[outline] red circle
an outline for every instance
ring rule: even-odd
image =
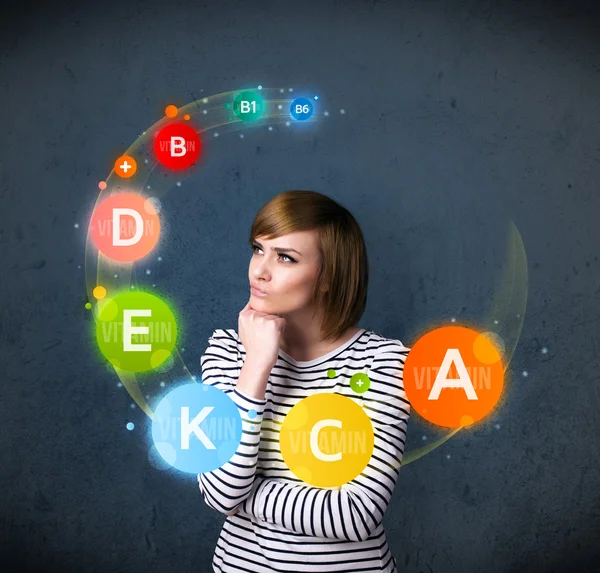
[[[200,153],[201,145],[200,138],[194,129],[189,125],[182,123],[174,123],[166,126],[157,133],[154,142],[154,150],[158,161],[167,167],[175,170],[187,168],[196,162]]]

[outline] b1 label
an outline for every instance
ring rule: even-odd
[[[250,121],[257,120],[262,115],[264,106],[262,98],[256,92],[246,91],[238,95],[235,99],[233,105],[234,114],[242,121]]]

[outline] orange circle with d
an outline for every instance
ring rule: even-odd
[[[501,357],[501,352],[493,338],[469,328],[457,326],[449,326],[435,329],[426,334],[413,344],[404,364],[403,379],[406,395],[413,409],[425,419],[436,425],[451,428],[456,428],[477,422],[492,412],[500,398],[504,384],[504,369]]]
[[[95,246],[109,259],[120,262],[134,262],[146,256],[157,244],[160,232],[160,220],[155,210],[147,208],[147,198],[133,193],[119,193],[110,196],[100,203],[93,212],[90,224],[90,231]]]

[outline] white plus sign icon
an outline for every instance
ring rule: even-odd
[[[116,160],[114,166],[115,173],[119,176],[125,178],[130,178],[136,173],[137,169],[137,164],[134,158],[127,155],[123,155]]]
[[[357,372],[351,377],[350,382],[350,386],[353,391],[360,394],[367,392],[370,387],[370,380],[368,374],[365,372]]]

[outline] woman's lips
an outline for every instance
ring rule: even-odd
[[[267,293],[260,291],[253,287],[250,288],[251,292],[254,296],[263,297],[267,296]]]

